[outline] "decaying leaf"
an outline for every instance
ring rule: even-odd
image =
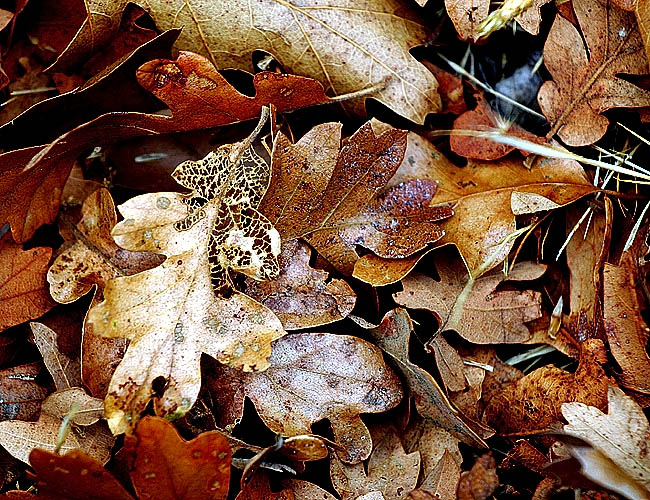
[[[435,314],[442,330],[455,330],[468,341],[479,344],[510,343],[518,343],[526,340],[531,336],[525,323],[541,317],[541,294],[535,291],[497,290],[498,285],[505,281],[523,281],[534,280],[542,276],[547,266],[528,262],[517,263],[505,276],[501,270],[495,270],[476,279],[467,293],[466,286],[469,279],[465,267],[460,259],[454,259],[452,254],[438,252],[439,258],[435,259],[437,271],[440,277],[440,282],[421,274],[411,274],[402,281],[404,290],[395,294],[396,303],[409,308],[427,309]]]
[[[280,270],[277,279],[270,281],[261,281],[247,280],[246,294],[257,300],[262,304],[272,310],[281,321],[286,330],[316,327],[342,319],[348,315],[354,307],[356,299],[355,293],[345,281],[338,279],[328,279],[328,272],[309,267],[311,251],[307,245],[297,240],[292,240],[282,244],[282,251],[278,258]]]
[[[558,13],[545,43],[544,62],[554,80],[544,83],[538,95],[539,106],[553,126],[548,137],[557,134],[567,145],[581,146],[593,143],[605,134],[610,121],[600,113],[613,108],[628,107],[641,107],[650,105],[650,93],[621,78],[618,74],[648,74],[648,63],[643,53],[644,46],[633,14],[619,9],[609,0],[573,0],[572,5],[581,30]]]
[[[470,471],[462,474],[457,491],[457,496],[458,500],[487,500],[493,493],[499,484],[499,479],[496,473],[496,463],[490,452],[480,457],[475,463]]]
[[[270,343],[285,333],[279,320],[270,310],[248,296],[232,290],[232,273],[237,270],[259,280],[278,275],[279,234],[255,208],[268,184],[268,166],[251,150],[249,141],[221,147],[199,162],[189,161],[179,165],[173,176],[180,182],[194,190],[189,194],[154,193],[138,196],[119,207],[125,219],[112,229],[117,244],[129,250],[158,252],[168,257],[161,266],[132,276],[118,277],[108,282],[104,291],[105,301],[89,310],[88,320],[101,335],[109,337],[125,337],[131,340],[123,360],[113,375],[106,402],[106,416],[112,431],[121,432],[127,431],[152,398],[158,415],[181,416],[194,404],[200,388],[200,355],[205,352],[220,361],[245,370],[262,370],[269,366]],[[162,382],[162,394],[153,387],[157,379]],[[233,292],[227,299],[216,293]]]
[[[403,397],[398,378],[385,364],[378,349],[368,342],[356,337],[323,333],[302,333],[288,335],[276,341],[269,359],[270,366],[263,372],[244,373],[225,366],[216,366],[207,372],[213,398],[218,401],[219,424],[229,429],[242,418],[244,397],[251,399],[263,421],[274,431],[289,436],[310,433],[312,424],[325,418],[329,420],[336,440],[343,448],[342,460],[354,464],[367,458],[372,450],[371,436],[358,414],[385,411],[397,405]]]
[[[560,420],[562,403],[573,401],[579,401],[603,408],[606,404],[607,388],[610,382],[601,365],[608,360],[601,340],[591,339],[583,343],[579,366],[574,374],[551,365],[539,368],[519,379],[502,386],[496,394],[488,400],[484,413],[484,419],[502,434],[526,434],[546,429],[549,425]]]
[[[437,222],[453,214],[448,207],[428,208],[436,191],[436,181],[415,179],[385,189],[388,182],[399,166],[406,146],[406,133],[392,128],[377,137],[369,123],[362,127],[341,147],[340,124],[330,123],[315,127],[293,145],[284,135],[279,134],[274,145],[271,183],[260,209],[274,224],[285,241],[302,236],[324,257],[342,273],[351,274],[358,257],[356,246],[361,245],[382,257],[401,258],[409,256],[444,236]]]
[[[646,394],[650,393],[650,358],[646,352],[650,331],[641,314],[641,304],[639,300],[637,286],[643,279],[638,275],[633,256],[625,251],[618,266],[606,263],[603,270],[603,320],[611,352],[622,370],[618,377],[623,385],[632,389]]]
[[[41,316],[54,305],[48,293],[45,275],[53,251],[47,247],[38,247],[23,251],[22,245],[13,243],[9,234],[5,234],[0,240],[0,332],[10,327]]]
[[[36,381],[42,371],[42,363],[34,362],[0,370],[0,420],[11,420],[15,419],[26,420],[35,420],[38,416],[42,401],[47,397],[48,389]]]
[[[608,392],[608,413],[604,414],[599,408],[578,402],[569,402],[562,405],[562,414],[569,423],[564,426],[564,431],[589,443],[595,451],[599,452],[612,462],[617,468],[645,491],[639,494],[639,487],[635,491],[631,485],[605,483],[605,487],[626,486],[623,491],[614,489],[630,498],[650,498],[650,451],[647,446],[650,441],[650,426],[641,408],[618,388],[610,385]],[[575,457],[582,463],[582,473],[595,482],[602,484],[607,477],[607,465],[599,465],[603,459],[587,451]]]
[[[0,444],[15,457],[24,462],[28,462],[30,453],[35,447],[45,450],[54,450],[57,445],[61,425],[71,425],[69,432],[61,445],[62,450],[80,449],[100,462],[105,463],[110,459],[114,438],[104,423],[98,421],[103,413],[103,401],[89,396],[79,387],[54,392],[43,403],[38,422],[27,422],[15,420],[0,422]],[[66,417],[71,421],[67,424],[62,423]]]
[[[488,447],[479,433],[486,437],[491,435],[491,430],[475,422],[467,423],[452,405],[432,375],[409,360],[409,339],[414,327],[406,310],[398,308],[386,314],[379,327],[370,331],[378,346],[389,355],[405,378],[419,414],[427,419],[431,420],[437,425],[447,430],[465,442],[482,447]]]
[[[364,497],[368,494],[375,492],[379,493],[384,500],[397,500],[406,498],[407,494],[415,488],[420,470],[420,456],[419,452],[405,453],[395,429],[388,427],[373,426],[371,430],[373,441],[373,449],[367,464],[367,473],[363,463],[345,464],[333,455],[330,465],[330,475],[335,489],[343,500],[356,500]]]
[[[352,0],[314,6],[295,2],[266,0],[251,4],[242,0],[236,3],[230,2],[226,10],[223,5],[173,1],[140,2],[141,6],[151,15],[159,29],[184,28],[178,43],[179,48],[204,54],[219,68],[249,69],[252,51],[259,49],[272,53],[288,72],[306,75],[324,82],[329,90],[338,95],[359,90],[391,78],[386,88],[379,92],[377,98],[399,113],[414,121],[422,123],[427,113],[438,111],[440,104],[435,78],[408,52],[410,48],[423,42],[427,36],[427,30],[417,22],[417,17],[403,5],[393,0],[383,0],[363,9]],[[124,1],[106,3],[100,0],[90,0],[87,5],[89,16],[58,62],[59,67],[78,60],[81,55],[92,51],[107,41],[119,25],[121,14],[128,2]],[[346,54],[346,65],[340,65],[341,52]],[[363,105],[361,101],[354,109],[362,111]]]

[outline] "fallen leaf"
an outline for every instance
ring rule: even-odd
[[[524,435],[547,429],[551,424],[560,420],[562,403],[573,401],[579,401],[602,407],[606,405],[607,389],[610,382],[602,366],[608,359],[601,340],[591,339],[583,343],[578,368],[574,374],[551,365],[539,368],[519,379],[502,386],[500,390],[488,400],[483,416],[486,422],[495,428],[501,434],[513,434]]]
[[[635,14],[639,30],[646,53],[646,59],[650,62],[650,2],[647,0],[637,0],[635,3]]]
[[[80,359],[71,357],[65,354],[57,345],[57,333],[42,323],[32,322],[30,326],[35,343],[42,355],[43,361],[53,380],[57,390],[62,390],[74,387],[81,387],[81,366]]]
[[[17,419],[24,420],[35,420],[38,416],[42,402],[48,394],[47,388],[35,381],[43,369],[41,363],[34,362],[0,370],[0,421]]]
[[[292,491],[294,496],[294,500],[312,500],[316,499],[321,500],[336,500],[336,497],[325,490],[310,482],[295,479],[293,480],[284,480],[282,483],[283,487]]]
[[[467,423],[452,405],[432,375],[409,360],[409,339],[414,327],[405,309],[397,308],[386,314],[378,328],[369,330],[376,343],[394,362],[404,377],[414,400],[416,409],[421,416],[432,421],[437,425],[447,430],[463,441],[479,447],[487,447],[480,433],[486,437],[491,436],[491,430],[475,422]]]
[[[476,41],[478,38],[477,29],[480,24],[488,15],[490,4],[489,0],[445,0],[445,6],[448,14],[460,38],[464,40]]]
[[[505,281],[523,281],[534,280],[542,276],[546,269],[544,265],[527,262],[518,263],[510,269],[507,276],[500,270],[495,270],[476,279],[468,290],[469,279],[464,264],[460,259],[454,259],[453,254],[437,252],[439,258],[435,259],[437,271],[440,277],[440,282],[421,274],[411,274],[402,281],[404,290],[393,295],[396,303],[409,308],[425,309],[434,313],[440,326],[440,331],[454,330],[467,340],[476,344],[519,343],[527,340],[531,336],[525,324],[541,316],[541,293],[530,290],[497,290],[498,285]]]
[[[460,78],[442,69],[428,61],[425,60],[421,62],[434,74],[439,85],[438,92],[441,98],[442,106],[439,113],[447,113],[460,114],[467,110],[464,94],[463,83]]]
[[[48,293],[45,275],[52,253],[52,249],[47,247],[37,247],[27,250],[23,250],[22,245],[14,244],[8,234],[0,238],[0,332],[10,327],[41,316],[53,307],[53,303]]]
[[[307,245],[297,240],[292,240],[282,244],[282,251],[278,258],[280,271],[277,280],[259,282],[251,279],[247,280],[246,293],[274,312],[287,330],[316,327],[343,319],[353,310],[356,300],[356,294],[345,281],[338,279],[328,279],[328,272],[310,267],[311,251]]]
[[[650,333],[648,326],[641,315],[642,303],[639,299],[637,283],[644,282],[637,269],[636,260],[631,252],[624,252],[618,266],[605,263],[603,271],[603,320],[608,342],[612,355],[621,368],[621,373],[616,375],[622,385],[644,394],[650,393],[650,358],[646,350]]]
[[[418,263],[431,250],[425,250],[405,258],[382,258],[371,253],[364,255],[355,262],[354,269],[352,276],[375,287],[388,285],[400,281],[413,270]]]
[[[428,30],[419,24],[416,16],[403,5],[387,0],[374,4],[372,8],[361,8],[351,0],[342,3],[319,5],[300,5],[287,1],[264,1],[252,4],[243,1],[231,3],[225,11],[218,5],[176,2],[141,2],[142,6],[151,16],[159,29],[183,28],[177,47],[206,55],[216,67],[249,69],[253,50],[257,49],[271,52],[288,72],[306,75],[326,83],[327,89],[338,95],[356,91],[391,78],[386,88],[378,92],[376,98],[397,112],[416,122],[423,123],[425,115],[441,108],[435,78],[407,51],[427,39]],[[106,42],[118,26],[126,1],[107,3],[92,0],[86,5],[89,16],[55,65],[55,69],[66,67]],[[363,100],[352,107],[357,112],[363,112]],[[341,52],[346,54],[346,65],[340,65]],[[382,19],[391,19],[385,24]]]
[[[300,497],[295,497],[292,489],[284,489],[278,492],[272,492],[268,477],[264,474],[258,472],[253,475],[251,479],[238,494],[235,500],[260,500],[273,498],[273,500],[300,500]],[[327,496],[328,494],[316,486],[318,496],[314,497],[308,497],[309,499],[316,498],[322,498],[325,500],[330,500],[332,496]],[[326,495],[321,497],[322,492]],[[307,490],[312,493],[314,491]],[[303,483],[303,481],[298,482]]]
[[[562,414],[569,424],[563,427],[566,433],[584,440],[613,463],[626,475],[644,489],[645,498],[650,498],[650,452],[647,447],[650,440],[650,426],[641,408],[618,388],[610,385],[608,392],[608,413],[604,414],[600,409],[580,402],[568,402],[562,405]],[[592,480],[598,483],[602,473],[598,468],[593,457],[588,451],[578,458],[582,465],[582,473]],[[619,491],[630,498],[644,498],[633,494],[631,496],[628,491]],[[605,486],[611,488],[611,483]]]
[[[330,476],[335,489],[343,500],[356,500],[371,492],[380,492],[384,500],[396,500],[403,499],[415,488],[420,470],[420,457],[419,452],[405,453],[395,429],[388,426],[383,427],[375,426],[371,430],[373,441],[373,449],[367,464],[367,473],[363,463],[359,463],[351,465],[341,462],[338,458],[333,456],[330,462]]]
[[[288,436],[310,433],[312,424],[323,419],[329,420],[337,443],[343,447],[342,459],[349,463],[356,463],[367,458],[372,450],[371,437],[359,414],[385,411],[397,405],[403,397],[398,378],[385,364],[378,349],[368,342],[356,337],[323,333],[289,334],[275,342],[269,361],[270,367],[262,372],[243,373],[224,366],[216,366],[207,373],[212,395],[218,403],[218,424],[229,429],[241,419],[245,396],[253,402],[261,418],[272,431]]]
[[[16,458],[27,463],[32,450],[36,448],[53,451],[57,445],[60,429],[66,416],[71,419],[71,428],[60,448],[65,451],[78,448],[83,450],[99,462],[105,463],[109,460],[115,439],[103,422],[97,422],[103,413],[103,402],[87,395],[83,389],[77,387],[55,392],[46,398],[43,403],[38,422],[28,422],[13,420],[0,422],[0,444]],[[78,425],[85,426],[79,430]]]
[[[482,456],[475,462],[470,471],[462,474],[458,485],[457,494],[458,500],[485,500],[491,497],[499,484],[499,479],[496,473],[496,463],[490,452]]]
[[[316,126],[293,145],[282,133],[278,135],[274,145],[271,183],[260,209],[274,224],[285,241],[304,236],[317,252],[344,274],[351,274],[358,257],[355,246],[362,245],[381,257],[401,258],[409,256],[443,236],[437,221],[452,215],[448,207],[432,209],[427,208],[436,191],[436,182],[414,179],[381,192],[400,164],[406,144],[406,134],[394,128],[376,137],[369,122],[362,127],[341,147],[340,124],[330,123]]]
[[[594,143],[605,134],[609,121],[602,113],[610,109],[624,107],[641,107],[650,105],[650,93],[621,78],[618,74],[635,74],[644,75],[648,73],[648,63],[643,52],[643,43],[633,14],[622,10],[610,4],[609,0],[574,0],[572,4],[580,29],[558,14],[547,38],[544,49],[544,64],[554,79],[543,84],[538,95],[539,106],[552,125],[548,138],[556,134],[569,146],[582,146]]]
[[[123,359],[113,375],[106,400],[106,417],[113,432],[124,432],[132,426],[152,398],[158,415],[181,417],[194,404],[201,386],[200,357],[203,352],[224,363],[245,370],[262,370],[269,367],[270,343],[285,333],[279,320],[271,311],[253,299],[232,289],[232,274],[237,271],[259,280],[278,275],[276,256],[279,252],[279,234],[255,208],[268,184],[268,167],[245,142],[222,146],[202,160],[183,162],[174,173],[174,178],[194,190],[186,196],[175,193],[150,193],[133,198],[118,208],[125,219],[115,226],[112,233],[119,247],[135,251],[153,251],[168,256],[163,264],[147,271],[110,280],[104,291],[105,301],[89,310],[88,321],[101,336],[130,338],[131,342]],[[153,387],[157,379],[163,382],[162,394]],[[225,290],[232,293],[228,298],[214,294]]]

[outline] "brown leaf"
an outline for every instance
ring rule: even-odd
[[[458,500],[486,500],[491,496],[499,484],[499,479],[496,473],[496,464],[490,452],[479,458],[475,463],[470,471],[462,474],[458,485],[457,496]]]
[[[32,322],[30,326],[35,343],[43,357],[43,361],[53,380],[57,390],[67,389],[73,387],[81,387],[81,363],[78,357],[71,357],[65,354],[57,345],[57,333],[42,323]]]
[[[650,62],[650,2],[647,0],[637,0],[634,5],[636,18],[639,30],[646,53],[646,59]]]
[[[406,134],[402,131],[391,129],[377,137],[368,123],[361,128],[341,147],[340,124],[330,123],[316,126],[295,144],[279,133],[274,146],[271,185],[260,209],[277,227],[284,240],[305,237],[320,254],[339,270],[350,275],[358,256],[355,246],[362,245],[382,257],[402,258],[409,256],[440,238],[443,234],[436,222],[452,214],[447,207],[433,209],[427,208],[436,191],[436,182],[416,179],[383,190],[401,162],[406,144]]]
[[[566,402],[577,401],[588,403],[600,407],[605,407],[609,380],[601,365],[606,361],[606,353],[600,340],[591,339],[582,344],[582,349],[579,366],[574,374],[552,366],[546,366],[537,369],[516,381],[503,386],[498,393],[488,400],[484,413],[484,419],[502,434],[527,434],[546,429],[553,423],[561,419],[561,405]]]
[[[538,95],[540,107],[552,125],[548,138],[556,134],[567,144],[573,146],[584,146],[599,140],[606,132],[609,121],[602,113],[610,109],[622,107],[641,107],[650,105],[650,93],[621,78],[618,74],[648,74],[648,63],[643,52],[643,44],[633,14],[619,9],[608,0],[574,0],[572,4],[581,30],[558,14],[545,43],[544,63],[555,80],[544,83]]]
[[[247,280],[246,293],[274,312],[287,330],[315,327],[334,322],[344,318],[353,310],[356,300],[356,294],[345,281],[338,279],[328,280],[328,272],[310,267],[311,251],[307,245],[297,240],[282,243],[282,251],[278,258],[280,270],[277,280],[259,282],[251,279]]]
[[[367,458],[371,451],[372,443],[368,430],[358,414],[385,411],[397,405],[403,396],[399,380],[385,364],[378,349],[368,342],[356,337],[323,333],[301,333],[288,335],[276,341],[269,359],[270,367],[263,372],[243,373],[224,366],[216,366],[207,373],[213,397],[219,402],[219,422],[221,426],[232,426],[242,417],[244,397],[251,399],[263,421],[275,432],[290,436],[309,433],[313,423],[328,418],[336,440],[343,448],[345,454],[340,458],[350,463],[356,463]]]
[[[332,456],[330,463],[330,475],[335,489],[343,500],[355,500],[373,492],[379,492],[384,500],[396,500],[403,499],[415,488],[420,470],[420,456],[418,452],[410,453],[405,453],[395,429],[389,426],[381,427],[375,425],[372,429],[373,443],[374,447],[367,464],[367,473],[363,463],[351,465],[341,462],[336,456]]]
[[[38,363],[31,363],[0,370],[0,420],[11,420],[15,419],[26,420],[35,420],[38,416],[42,403],[48,392],[46,388],[35,381],[42,370],[42,365]]]
[[[260,472],[256,472],[251,479],[239,493],[235,500],[260,500],[273,498],[273,500],[301,500],[301,497],[295,497],[292,489],[284,489],[278,492],[273,492],[270,486],[268,477],[264,474]],[[316,486],[316,492],[319,496],[315,497],[308,497],[309,499],[314,498],[319,498],[322,493],[326,494],[322,498],[325,500],[330,500],[331,496]],[[310,493],[314,493],[313,489],[307,489]],[[302,480],[298,483],[304,483]]]
[[[448,14],[460,38],[464,40],[476,41],[478,37],[477,34],[477,29],[480,24],[488,15],[490,4],[489,0],[445,0],[445,6]]]
[[[252,4],[242,1],[230,4],[227,11],[221,10],[221,6],[175,2],[140,2],[161,30],[183,27],[177,47],[206,55],[219,68],[249,69],[252,51],[259,49],[272,53],[281,63],[287,72],[307,75],[326,83],[328,90],[340,94],[356,91],[392,77],[387,87],[377,93],[377,98],[395,111],[422,124],[427,113],[436,111],[441,107],[435,79],[408,51],[428,38],[428,30],[417,23],[417,16],[403,5],[391,0],[378,1],[370,8],[361,8],[351,0],[335,4],[327,4],[318,9],[283,1],[279,3],[267,0]],[[86,6],[90,15],[58,62],[58,67],[67,66],[106,42],[117,28],[127,1],[106,3],[96,0],[90,0]],[[356,112],[363,112],[363,100],[352,105]],[[340,64],[341,53],[346,54],[346,65]]]
[[[386,314],[378,328],[369,330],[377,345],[391,358],[405,378],[419,414],[439,426],[447,430],[463,441],[476,446],[487,447],[479,432],[486,437],[491,435],[491,430],[473,422],[469,425],[452,405],[434,378],[426,371],[413,363],[409,359],[409,339],[414,327],[406,310],[397,308]]]
[[[637,286],[643,279],[639,274],[634,256],[629,252],[624,252],[618,266],[606,263],[603,270],[603,320],[611,353],[623,371],[617,377],[623,385],[632,389],[646,394],[650,393],[650,358],[647,353],[646,348],[650,334],[648,326],[641,315],[642,303],[639,299]]]
[[[438,252],[439,258],[435,260],[440,282],[422,274],[412,274],[402,281],[404,291],[394,294],[395,302],[409,308],[427,309],[433,312],[439,321],[441,331],[454,330],[467,340],[473,343],[483,344],[506,343],[519,343],[528,339],[530,334],[525,324],[541,316],[541,293],[530,290],[521,291],[511,290],[497,291],[498,285],[505,281],[524,281],[537,279],[545,272],[546,266],[529,262],[517,263],[505,277],[502,270],[495,270],[476,279],[471,285],[464,266],[460,259],[453,259],[453,254]]]
[[[282,483],[283,487],[292,491],[294,496],[294,500],[336,500],[336,497],[325,490],[310,482],[295,479],[293,480],[284,480]],[[283,500],[281,497],[277,500]]]
[[[109,460],[115,439],[103,422],[96,422],[103,415],[103,402],[87,395],[83,389],[76,387],[53,393],[44,401],[38,422],[27,422],[15,420],[0,422],[0,444],[15,457],[27,463],[31,452],[36,447],[46,450],[53,451],[57,445],[59,432],[65,417],[70,415],[72,426],[60,448],[65,451],[79,448],[99,462],[105,463]],[[84,426],[82,431],[76,425]]]
[[[8,234],[0,239],[0,331],[29,320],[40,317],[54,305],[48,293],[45,275],[52,253],[51,247],[38,247],[27,250],[23,250],[21,245],[13,243]]]
[[[562,414],[569,423],[563,427],[566,433],[584,440],[591,445],[593,450],[598,452],[608,459],[625,475],[632,479],[632,484],[620,482],[605,481],[610,473],[607,465],[603,463],[602,458],[586,449],[572,450],[582,465],[582,473],[592,480],[630,498],[650,498],[650,451],[647,446],[650,441],[650,426],[641,408],[618,388],[611,385],[608,392],[608,413],[604,414],[600,409],[578,402],[566,403],[562,405]]]

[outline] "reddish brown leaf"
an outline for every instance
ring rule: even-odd
[[[47,247],[38,247],[27,250],[22,250],[22,245],[14,244],[8,234],[0,239],[0,331],[28,320],[38,318],[54,306],[49,294],[45,275],[52,253],[52,249]]]
[[[35,420],[38,416],[42,402],[48,394],[47,388],[36,382],[36,378],[41,374],[41,363],[30,363],[10,368],[6,368],[0,371],[0,420]]]
[[[458,485],[457,495],[458,500],[485,500],[489,498],[495,490],[499,484],[499,479],[496,473],[496,463],[490,452],[480,457],[475,463],[470,471],[463,474]]]

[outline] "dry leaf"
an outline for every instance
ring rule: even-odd
[[[646,59],[650,62],[650,2],[647,0],[636,0],[634,5],[636,18],[639,30],[646,52]]]
[[[257,49],[272,53],[287,72],[306,75],[321,81],[336,95],[352,92],[377,84],[390,77],[387,87],[377,93],[377,98],[395,111],[416,122],[423,123],[426,114],[440,109],[440,99],[436,91],[437,83],[429,71],[410,55],[409,49],[427,40],[428,31],[417,22],[417,17],[403,5],[393,0],[383,0],[365,8],[350,0],[333,3],[299,5],[295,2],[266,0],[253,3],[230,1],[226,10],[219,4],[155,1],[141,2],[142,6],[151,16],[159,29],[183,28],[177,47],[206,55],[219,68],[250,69],[251,53]],[[107,42],[118,26],[127,1],[109,2],[91,0],[86,4],[89,16],[55,66],[64,67]],[[358,112],[363,110],[363,101],[352,108]],[[341,54],[345,54],[345,64],[341,64]]]
[[[356,300],[356,294],[345,281],[338,279],[328,279],[328,272],[310,267],[311,251],[307,245],[297,240],[292,240],[282,244],[282,251],[278,258],[280,271],[277,280],[259,282],[251,279],[247,280],[246,293],[274,312],[281,321],[286,330],[316,327],[343,319],[353,310]]]
[[[368,342],[356,337],[323,333],[302,333],[288,335],[276,341],[269,359],[270,367],[263,372],[243,373],[224,366],[216,366],[207,372],[213,397],[218,401],[219,424],[229,429],[242,418],[244,397],[251,399],[262,419],[270,429],[287,437],[311,432],[312,424],[325,418],[329,420],[337,442],[344,448],[342,459],[350,463],[356,463],[367,458],[372,450],[372,443],[369,432],[358,414],[385,411],[397,405],[403,397],[398,378],[385,364],[378,349]]]
[[[610,385],[608,392],[608,413],[604,414],[600,409],[578,402],[566,403],[562,405],[562,414],[569,423],[563,427],[566,433],[584,440],[610,460],[623,472],[645,490],[645,498],[650,498],[650,451],[647,446],[650,441],[650,427],[642,409],[620,389]],[[582,473],[592,480],[599,482],[600,471],[587,451],[582,457],[577,457],[582,463]],[[631,498],[641,498],[630,494],[629,492],[617,491]]]
[[[201,386],[200,355],[205,353],[236,368],[247,370],[262,370],[269,366],[270,343],[285,333],[279,320],[271,311],[246,295],[234,291],[228,298],[216,296],[215,291],[232,290],[232,272],[238,271],[258,280],[278,275],[279,234],[255,208],[268,184],[268,166],[244,143],[222,146],[200,161],[182,163],[174,173],[175,179],[194,190],[190,194],[154,193],[138,196],[119,207],[125,219],[113,228],[113,236],[121,247],[135,251],[148,250],[168,256],[162,266],[131,276],[115,278],[107,283],[104,293],[105,301],[89,310],[88,321],[99,334],[109,337],[125,337],[131,340],[127,352],[112,378],[106,402],[107,419],[113,432],[124,432],[132,425],[152,398],[158,415],[181,416],[194,404]],[[157,378],[163,381],[163,392],[158,394],[153,385]]]
[[[646,350],[650,333],[648,326],[641,315],[642,306],[638,296],[637,283],[643,282],[643,278],[639,275],[632,253],[626,252],[622,255],[619,266],[605,263],[603,271],[603,320],[609,346],[612,354],[623,371],[617,377],[623,385],[639,392],[646,394],[650,393],[650,358]]]
[[[57,345],[57,333],[42,323],[32,322],[30,326],[35,343],[43,357],[43,361],[53,380],[58,391],[74,387],[81,387],[81,364],[78,357],[73,358],[65,354]]]
[[[483,398],[488,402],[483,415],[486,422],[503,434],[527,434],[546,429],[561,418],[561,404],[571,401],[581,401],[600,407],[605,407],[609,380],[601,365],[607,361],[606,354],[601,340],[591,339],[583,343],[578,368],[574,374],[551,365],[539,368],[519,379],[502,386],[498,392],[491,399]]]
[[[489,437],[491,430],[473,422],[469,425],[452,405],[432,375],[409,360],[409,339],[414,327],[406,310],[397,308],[386,314],[379,327],[370,331],[376,343],[394,362],[405,378],[419,414],[452,433],[460,439],[475,446],[487,447],[481,436]]]
[[[292,491],[294,496],[294,500],[336,500],[336,497],[325,490],[310,482],[299,480],[283,480],[282,486]],[[277,500],[282,500],[281,498]]]
[[[260,209],[276,225],[284,240],[303,237],[324,257],[342,273],[351,274],[358,257],[356,246],[360,245],[383,257],[402,258],[411,255],[444,235],[436,222],[451,215],[449,207],[428,208],[436,190],[436,182],[416,179],[383,190],[401,162],[406,143],[406,134],[394,128],[376,137],[370,124],[363,125],[341,148],[340,124],[330,123],[316,126],[296,143],[292,145],[285,136],[279,134],[274,146],[271,184]]]
[[[384,500],[397,500],[406,498],[409,492],[415,488],[420,470],[420,457],[419,452],[405,453],[395,429],[388,426],[374,426],[371,430],[373,441],[373,449],[367,464],[367,473],[363,463],[351,465],[341,462],[337,457],[333,456],[330,462],[330,471],[331,479],[335,489],[343,500],[356,500],[374,492],[379,492]]]
[[[48,292],[45,274],[53,251],[47,247],[38,247],[27,250],[23,250],[21,245],[13,243],[9,234],[0,237],[0,332],[10,327],[41,316],[54,306]]]
[[[38,416],[42,402],[48,394],[48,390],[36,381],[42,370],[41,362],[36,362],[0,370],[0,420],[11,420],[15,419],[26,420],[35,420]]]
[[[38,422],[26,422],[17,420],[0,422],[0,444],[15,457],[24,462],[28,462],[30,453],[35,447],[52,451],[57,446],[59,430],[63,424],[63,420],[68,416],[72,425],[69,433],[60,448],[65,451],[80,448],[99,462],[106,463],[111,455],[111,450],[115,439],[103,422],[97,422],[103,413],[103,401],[87,395],[83,389],[76,387],[52,393],[43,403]],[[77,425],[85,426],[80,430]]]
[[[501,270],[495,270],[476,279],[468,292],[466,286],[469,280],[465,267],[460,259],[453,259],[453,254],[438,252],[439,258],[435,260],[440,282],[421,274],[411,274],[402,281],[404,291],[394,294],[395,302],[409,308],[427,309],[433,312],[438,320],[441,331],[454,330],[470,342],[480,344],[509,343],[519,343],[528,339],[530,334],[525,324],[541,316],[541,293],[530,290],[521,291],[513,290],[497,291],[498,285],[505,281],[523,281],[534,280],[542,276],[546,269],[544,265],[527,262],[517,263],[505,276]]]
[[[458,485],[457,496],[458,500],[485,500],[491,497],[491,496],[499,484],[499,479],[496,473],[496,463],[490,452],[480,457],[475,463],[470,471],[462,474]]]
[[[558,14],[545,43],[544,63],[555,80],[544,83],[538,95],[540,108],[552,125],[549,137],[556,134],[567,144],[573,146],[582,146],[594,143],[605,134],[610,121],[600,113],[613,108],[628,107],[641,107],[650,105],[650,93],[621,78],[618,74],[637,74],[644,75],[648,73],[648,63],[643,52],[643,43],[633,14],[619,9],[608,0],[574,0],[572,4],[581,30]]]

